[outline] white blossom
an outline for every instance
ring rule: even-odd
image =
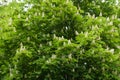
[[[22,41],[20,44],[20,52],[24,50],[25,50],[25,45],[24,47]]]
[[[91,73],[91,68],[89,68],[88,73]]]
[[[55,15],[53,13],[52,18],[55,18]]]
[[[89,17],[91,17],[90,13],[87,13]]]
[[[95,14],[94,15],[93,13],[92,18],[95,18]]]
[[[68,44],[71,44],[71,40],[68,40]]]
[[[88,32],[85,32],[85,37],[88,37]]]
[[[100,12],[99,16],[102,16],[102,12]]]
[[[65,29],[68,30],[68,27],[66,25]]]
[[[20,16],[22,15],[18,14],[18,18],[22,17]]]
[[[54,59],[56,58],[56,55],[54,53],[51,58]]]
[[[29,20],[27,16],[26,21],[28,21]]]
[[[78,31],[75,31],[75,34],[78,35],[79,35]]]
[[[53,33],[53,38],[57,38],[55,33],[54,35]]]
[[[9,63],[9,67],[10,77],[12,77],[13,76],[12,71],[11,65]]]
[[[92,40],[92,44],[95,44],[95,40]]]
[[[112,21],[107,24],[112,25],[113,25],[113,22]]]
[[[72,54],[70,53],[68,56],[68,58],[72,59],[70,58],[72,58]]]
[[[110,21],[110,19],[111,18],[107,17],[107,21]]]
[[[70,2],[68,1],[70,0],[66,0],[66,3]]]
[[[64,36],[62,36],[62,39],[64,39]]]
[[[67,45],[65,44],[67,43],[63,42],[63,46]]]
[[[10,18],[9,21],[9,25],[13,24],[12,23],[12,18]]]
[[[80,14],[79,13],[78,9],[76,14]]]
[[[30,41],[30,37],[27,37],[27,41]]]
[[[42,17],[45,17],[45,15],[43,11],[42,13]]]
[[[84,64],[85,65],[87,65],[86,61]]]
[[[51,45],[52,47],[52,42],[51,41],[48,43],[50,47]]]
[[[106,0],[102,0],[103,4],[105,1]]]
[[[120,49],[120,46],[117,46],[118,49]]]
[[[114,49],[110,49],[109,51],[113,54],[114,53]]]
[[[42,47],[42,44],[40,44],[39,47]]]

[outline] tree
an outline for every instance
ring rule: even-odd
[[[6,6],[1,6],[0,11],[3,11],[0,14],[0,35],[0,50],[0,78],[3,80],[103,80],[101,79],[110,80],[118,80],[120,77],[120,59],[119,61],[120,53],[120,34],[119,21],[120,23],[119,16],[119,4],[117,5],[113,2],[108,1],[102,2],[98,0],[68,0],[30,0],[19,3],[13,2]],[[110,9],[113,11],[106,10]],[[86,4],[86,6],[83,5]]]

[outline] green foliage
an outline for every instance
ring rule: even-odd
[[[103,15],[101,16],[107,17],[105,16],[110,16],[114,14],[117,14],[117,11],[120,11],[117,9],[119,9],[118,5],[120,4],[115,2],[117,2],[117,0],[72,0],[74,3],[76,7],[77,5],[78,9],[80,8],[85,12],[82,14],[86,15],[88,13],[92,14],[91,15],[95,14],[96,16],[100,16],[98,15],[102,12]],[[119,0],[118,1],[119,3]]]
[[[114,0],[107,0],[103,2],[99,0],[26,0],[25,2],[19,3],[13,2],[8,5],[0,7],[0,65],[0,79],[3,80],[119,80],[120,78],[120,68],[119,70],[120,64],[120,41],[119,8],[120,6],[115,4]]]

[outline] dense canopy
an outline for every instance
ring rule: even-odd
[[[120,7],[119,0],[25,0],[18,3],[14,1],[6,5],[1,5],[0,8],[0,80],[119,80],[120,78],[120,20]]]

